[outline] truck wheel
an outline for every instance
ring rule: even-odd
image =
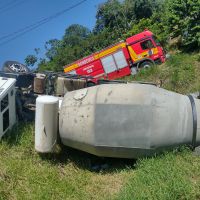
[[[18,62],[14,61],[8,61],[6,62],[5,62],[2,69],[4,72],[17,73],[25,73],[30,72],[30,69],[26,66]]]
[[[142,68],[147,69],[153,66],[154,64],[150,61],[146,61],[142,63],[141,63],[139,68],[144,69]]]

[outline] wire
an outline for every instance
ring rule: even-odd
[[[14,32],[3,36],[1,38],[0,36],[0,40],[3,40],[12,36],[16,36],[15,35],[20,33],[21,32],[25,32],[23,31],[29,30],[29,29],[41,24],[46,22],[48,20],[46,19],[47,18],[43,19],[35,23],[25,27]]]
[[[17,1],[18,0],[13,0],[7,3],[8,4],[3,4],[1,8],[0,6],[0,10],[7,8],[7,7]]]
[[[12,33],[6,35],[2,37],[0,37],[0,40],[3,40],[10,37],[12,38],[9,39],[0,43],[0,45],[2,45],[6,44],[11,41],[12,41],[21,36],[22,36],[27,33],[43,25],[44,24],[45,24],[54,19],[67,12],[87,1],[88,0],[83,0],[63,10],[58,12],[53,15],[50,16],[46,18],[44,18],[40,20],[35,23],[18,30],[19,31],[16,31]],[[12,35],[13,37],[11,37]]]
[[[26,3],[26,0],[18,1],[17,2],[15,1],[17,0],[14,1],[12,1],[17,3],[14,3],[13,6],[10,1],[10,5],[11,3],[10,7],[9,5],[4,7],[0,8],[0,14],[4,13],[5,12],[18,6],[24,3],[25,1]]]

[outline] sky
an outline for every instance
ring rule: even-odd
[[[8,60],[14,60],[23,63],[26,56],[31,54],[35,54],[34,48],[41,48],[40,56],[43,57],[44,55],[44,46],[45,42],[51,39],[61,39],[64,34],[65,29],[72,24],[79,24],[87,27],[92,30],[95,24],[95,17],[97,9],[99,4],[105,2],[105,0],[87,0],[80,4],[78,3],[82,1],[80,0],[17,0],[0,0],[0,67],[2,67],[4,62]],[[19,30],[23,29],[28,26],[32,25],[41,20],[54,15],[59,12],[69,8],[75,5],[75,4],[79,4],[78,6],[53,19],[47,23],[31,31],[26,33],[18,38],[13,38]],[[7,41],[11,39],[11,41]]]

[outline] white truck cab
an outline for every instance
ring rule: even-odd
[[[0,139],[5,134],[7,130],[11,129],[16,122],[16,112],[15,93],[15,85],[16,79],[10,78],[0,77]]]

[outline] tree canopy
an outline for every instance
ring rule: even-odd
[[[189,48],[197,48],[200,44],[200,1],[198,0],[168,0],[167,2],[166,15],[167,13],[166,26],[166,30],[170,35],[172,37],[176,37],[181,36],[182,42],[181,40],[181,45],[186,47]]]
[[[37,61],[37,57],[34,55],[28,55],[25,59],[25,64],[28,66],[34,66],[34,65]]]

